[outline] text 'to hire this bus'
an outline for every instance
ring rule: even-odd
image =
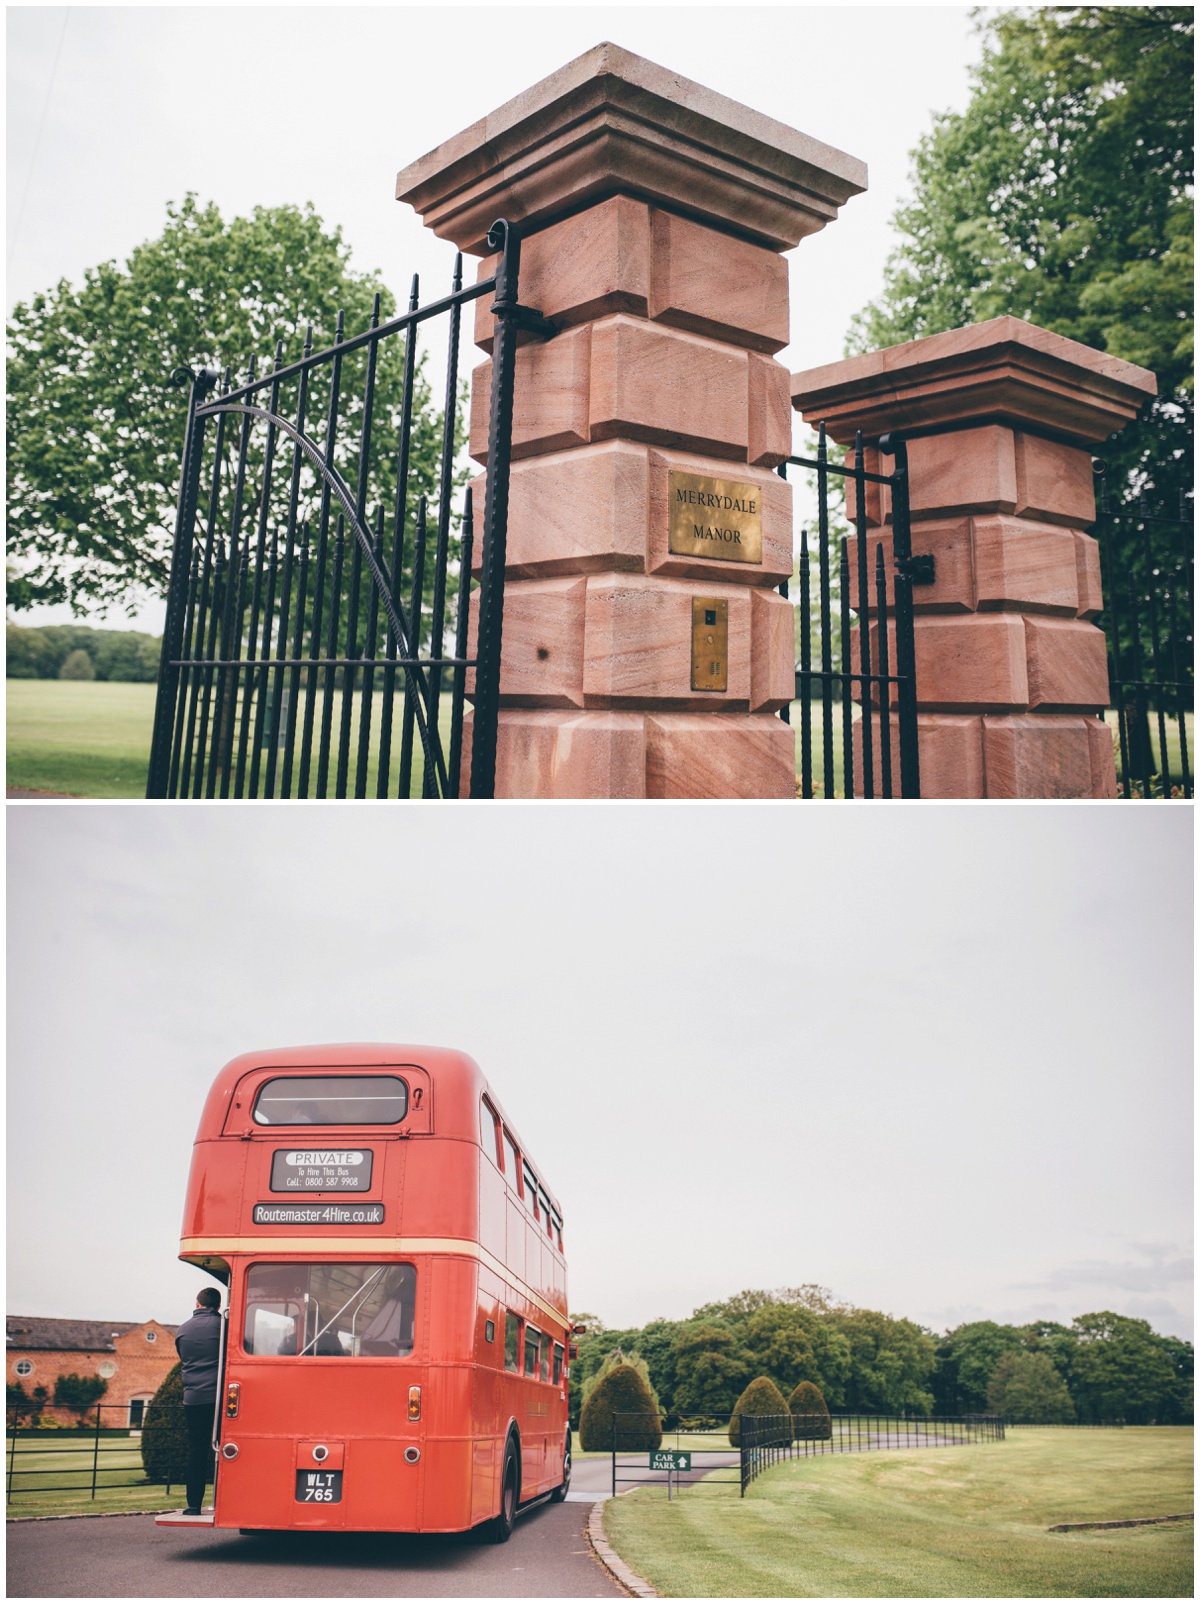
[[[212,1525],[246,1531],[300,1529],[457,1533],[486,1523],[497,1542],[508,1539],[519,1506],[544,1496],[565,1498],[571,1472],[566,1387],[570,1337],[560,1207],[473,1060],[455,1050],[382,1044],[347,1044],[251,1053],[234,1059],[218,1076],[204,1107],[191,1165],[180,1256],[229,1286],[224,1364],[214,1437],[219,1453]]]

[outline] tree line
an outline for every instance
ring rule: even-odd
[[[1192,1344],[1155,1333],[1146,1321],[1107,1312],[1081,1315],[1067,1325],[1044,1321],[1018,1326],[986,1321],[971,1322],[939,1335],[909,1320],[840,1302],[824,1288],[810,1285],[773,1291],[747,1290],[727,1300],[704,1305],[682,1320],[657,1319],[639,1328],[612,1329],[590,1314],[572,1316],[588,1328],[571,1368],[569,1403],[572,1425],[578,1424],[586,1392],[616,1353],[639,1369],[661,1411],[728,1418],[746,1387],[766,1377],[786,1400],[803,1381],[814,1384],[832,1411],[926,1415],[1000,1412],[1013,1419],[1179,1424],[1192,1422]]]
[[[153,683],[157,678],[162,637],[140,632],[67,625],[26,628],[9,623],[6,627],[6,670],[8,679],[64,679]]]

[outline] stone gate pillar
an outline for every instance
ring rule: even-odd
[[[603,43],[401,172],[396,189],[434,231],[466,252],[484,255],[489,225],[504,216],[523,232],[520,298],[558,326],[551,341],[526,343],[518,351],[495,794],[510,797],[792,797],[795,740],[777,714],[793,696],[793,614],[775,587],[792,572],[791,490],[774,470],[791,451],[788,374],[773,357],[789,340],[787,264],[780,254],[836,217],[841,203],[865,188],[866,170],[857,160],[615,46]],[[489,373],[484,363],[473,384],[470,454],[486,462]],[[493,321],[485,298],[477,302],[476,343],[490,351]],[[477,553],[483,495],[476,495]]]
[[[1105,638],[1093,621],[1102,609],[1098,546],[1086,530],[1095,518],[1090,449],[1126,425],[1157,387],[1152,373],[1011,316],[984,322],[793,375],[792,403],[813,427],[823,419],[833,440],[848,446],[863,432],[868,471],[891,472],[874,447],[882,434],[900,430],[908,441],[913,553],[935,556],[935,583],[914,588],[916,675],[922,795],[927,797],[1071,798],[1116,796],[1113,742],[1098,714],[1109,700]],[[891,572],[890,502],[884,487],[873,487],[867,505],[870,563],[881,540]]]

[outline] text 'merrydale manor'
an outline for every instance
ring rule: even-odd
[[[674,554],[697,555],[757,564],[762,562],[762,510],[761,491],[756,485],[674,471],[669,474],[669,549]]]

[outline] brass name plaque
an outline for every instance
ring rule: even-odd
[[[762,492],[760,486],[675,471],[669,472],[669,549],[670,553],[758,564],[762,562]]]
[[[692,647],[691,690],[727,692],[728,648],[728,601],[702,597],[692,597]]]

